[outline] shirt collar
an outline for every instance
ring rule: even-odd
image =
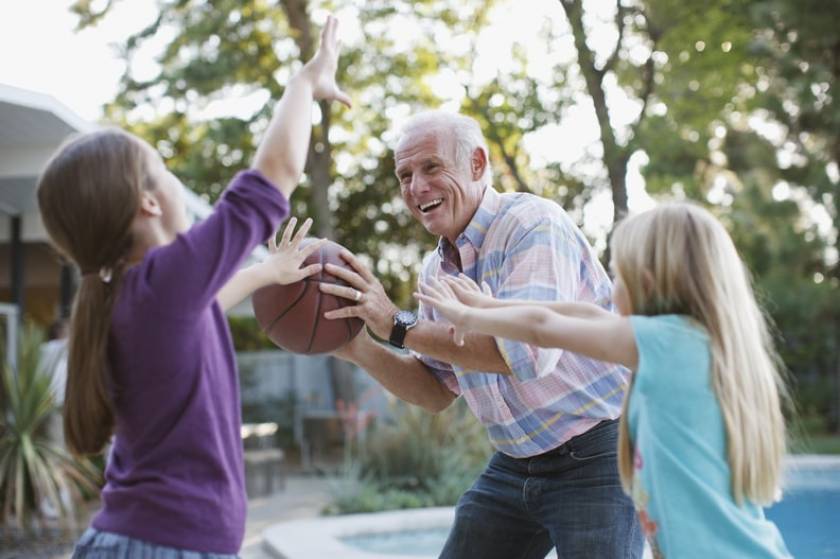
[[[485,187],[481,202],[473,217],[465,229],[456,239],[456,245],[459,249],[467,243],[471,244],[476,250],[480,249],[483,244],[485,237],[490,225],[498,213],[502,201],[501,196],[491,185]],[[437,249],[440,256],[445,257],[446,251],[451,245],[445,237],[440,237]]]

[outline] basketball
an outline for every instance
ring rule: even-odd
[[[318,283],[325,282],[346,286],[346,282],[323,270],[296,283],[285,285],[276,284],[263,287],[253,293],[252,300],[255,316],[261,328],[272,342],[282,349],[301,354],[316,354],[334,351],[354,338],[364,324],[362,320],[355,318],[328,320],[323,313],[356,303],[321,291]],[[334,265],[352,269],[340,256],[343,246],[328,240],[320,249],[307,257],[302,267],[317,263]],[[316,239],[303,239],[302,248]]]

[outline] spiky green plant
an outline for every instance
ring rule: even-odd
[[[98,471],[87,459],[75,459],[58,443],[49,439],[47,424],[50,416],[58,411],[51,389],[51,374],[41,364],[41,345],[44,340],[43,332],[29,324],[21,337],[17,364],[14,369],[4,362],[0,387],[0,526],[7,528],[15,526],[26,531],[47,525],[46,509],[57,511],[59,525],[66,527],[74,520],[75,506],[82,498],[82,492],[97,493]]]

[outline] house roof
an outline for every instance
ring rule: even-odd
[[[0,84],[0,212],[10,215],[18,215],[36,211],[35,188],[38,176],[49,158],[69,135],[97,129],[98,125],[85,120],[52,96],[7,85]],[[187,190],[186,194],[188,211],[196,218],[203,219],[212,211],[211,206],[192,191]]]
[[[0,244],[9,240],[8,227],[4,226],[10,216],[21,216],[23,223],[23,241],[28,242],[45,242],[47,237],[39,216],[36,198],[36,188],[38,177],[49,159],[59,146],[72,134],[95,130],[99,125],[85,120],[52,96],[7,85],[0,84]],[[213,210],[210,204],[191,190],[185,189],[187,210],[193,219],[205,219]],[[261,259],[266,255],[266,248],[259,245],[249,257],[249,262]]]

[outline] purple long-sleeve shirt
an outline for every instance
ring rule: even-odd
[[[116,420],[116,434],[102,494],[102,509],[92,521],[93,527],[162,545],[204,552],[238,553],[244,533],[246,502],[242,445],[240,436],[241,414],[237,368],[227,321],[216,299],[217,293],[234,274],[251,250],[270,236],[289,211],[288,200],[258,173],[250,170],[236,176],[211,215],[168,245],[149,250],[142,262],[126,271],[113,312],[108,351]]]

